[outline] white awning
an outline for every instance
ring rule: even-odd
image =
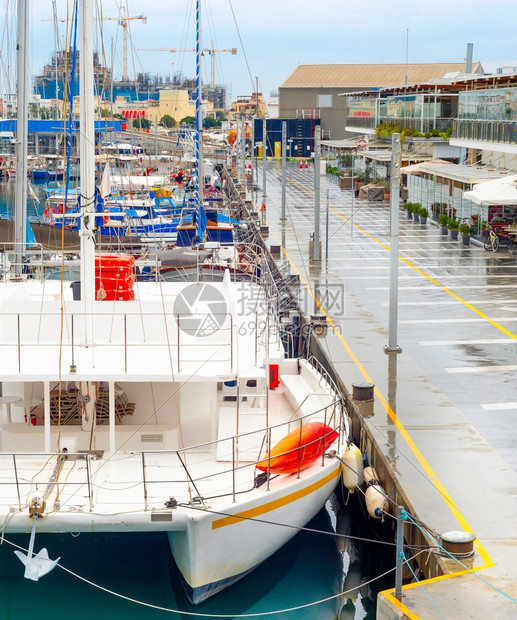
[[[481,205],[517,205],[517,175],[508,175],[503,177],[474,185],[473,189],[463,193],[463,198]]]

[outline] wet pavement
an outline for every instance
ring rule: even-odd
[[[354,199],[351,190],[340,190],[333,179],[320,177],[322,262],[309,261],[309,240],[314,227],[314,168],[300,169],[293,162],[287,165],[286,223],[281,223],[281,168],[270,161],[267,168],[266,215],[271,244],[282,244],[291,273],[299,273],[302,283],[302,304],[307,314],[325,312],[335,326],[323,343],[349,390],[356,380],[375,383],[375,415],[367,421],[381,449],[403,487],[418,517],[435,531],[470,530],[478,536],[474,566],[476,572],[461,578],[427,581],[424,588],[409,588],[402,603],[417,616],[457,618],[516,617],[517,605],[510,597],[517,597],[517,558],[514,552],[517,536],[517,382],[514,378],[517,365],[517,258],[502,248],[495,254],[472,242],[468,248],[440,233],[440,229],[429,221],[424,225],[408,219],[400,209],[398,277],[398,329],[395,341],[403,352],[386,354],[384,348],[388,343],[390,280],[390,252],[389,203]],[[254,193],[255,204],[262,204],[262,171],[259,166],[259,190]],[[328,216],[328,247],[326,243],[326,200],[330,205]]]

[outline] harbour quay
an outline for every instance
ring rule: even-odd
[[[335,180],[320,176],[320,224],[321,260],[313,260],[315,215],[314,166],[300,168],[296,162],[287,163],[285,202],[282,206],[282,172],[279,160],[266,162],[266,195],[262,187],[263,163],[259,162],[253,200],[267,234],[266,243],[275,250],[276,262],[298,286],[297,298],[310,326],[314,327],[313,349],[339,382],[347,397],[353,421],[353,438],[374,469],[389,500],[389,519],[395,520],[399,505],[403,510],[404,545],[401,558],[403,585],[398,597],[395,588],[379,593],[376,618],[509,618],[515,616],[517,560],[513,549],[517,540],[516,510],[517,434],[515,415],[517,411],[515,305],[517,258],[506,250],[487,252],[479,242],[466,246],[446,235],[431,220],[424,224],[407,219],[400,203],[397,273],[398,287],[390,289],[390,201],[370,201],[352,196],[352,189],[339,189]],[[390,294],[396,296],[396,350],[389,351]]]

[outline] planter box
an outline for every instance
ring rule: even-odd
[[[352,177],[350,176],[341,176],[339,179],[339,188],[344,189],[351,189],[352,187]]]
[[[384,200],[384,190],[382,187],[376,186],[369,186],[367,190],[367,199],[370,201],[380,201]]]

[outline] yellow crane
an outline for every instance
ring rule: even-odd
[[[215,58],[217,53],[230,53],[233,55],[237,55],[237,48],[225,49],[214,49],[213,41],[211,41],[211,48],[204,48],[201,52],[210,54],[211,62],[210,85],[213,86],[215,85]],[[172,48],[136,48],[144,51],[167,51],[172,53],[181,52],[195,52],[196,50],[192,48],[170,49]]]
[[[102,21],[118,21],[123,29],[123,70],[122,81],[129,81],[128,70],[128,22],[134,20],[141,20],[146,25],[147,17],[143,15],[133,16],[128,16],[126,7],[123,7],[121,17],[103,17]],[[68,20],[65,18],[58,18],[54,19],[46,18],[41,21],[57,21],[64,22]]]

